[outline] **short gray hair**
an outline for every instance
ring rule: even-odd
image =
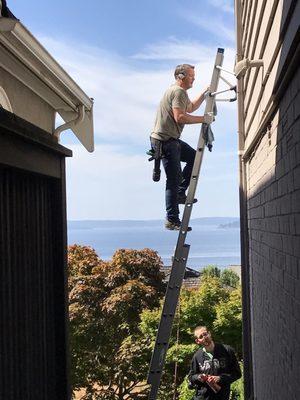
[[[188,69],[192,69],[196,68],[192,65],[188,64],[179,64],[181,65],[177,65],[175,69],[174,74],[175,79],[177,79],[180,74],[184,74],[182,75],[186,76],[187,72]]]

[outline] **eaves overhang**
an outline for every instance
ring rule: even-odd
[[[76,120],[80,109],[84,108],[84,117],[74,124],[71,129],[88,151],[92,152],[94,148],[93,117],[93,102],[49,53],[27,29],[21,22],[15,19],[0,17],[0,66],[29,88],[50,105],[54,110],[58,112],[66,123]]]

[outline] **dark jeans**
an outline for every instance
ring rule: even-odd
[[[163,147],[162,148],[164,157],[162,160],[166,175],[166,208],[168,220],[177,222],[179,218],[178,195],[184,195],[187,188],[188,188],[191,176],[196,152],[193,148],[186,143],[178,139],[170,139],[167,141],[162,143]],[[181,168],[181,161],[186,163],[186,164],[182,172]]]

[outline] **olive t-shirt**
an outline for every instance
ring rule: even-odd
[[[174,118],[172,108],[179,108],[186,112],[188,106],[191,102],[187,94],[186,90],[175,84],[168,88],[163,97],[161,101],[157,111],[155,123],[154,128],[150,136],[159,140],[165,141],[171,138],[178,139],[180,136],[184,127],[184,124],[176,122]]]

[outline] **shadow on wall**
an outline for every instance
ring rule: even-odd
[[[259,140],[253,148],[248,164],[249,175],[247,179],[251,187],[248,196],[250,278],[251,284],[253,365],[255,396],[260,399],[300,399],[300,386],[296,384],[300,371],[299,361],[300,357],[299,327],[300,317],[300,142],[300,46],[299,41],[300,1],[283,1],[283,10],[281,20],[279,42],[274,51],[273,61],[276,66],[275,52],[278,50],[279,61],[270,101],[266,106],[268,115]],[[275,70],[270,70],[270,75],[265,75],[264,79],[271,77]]]

